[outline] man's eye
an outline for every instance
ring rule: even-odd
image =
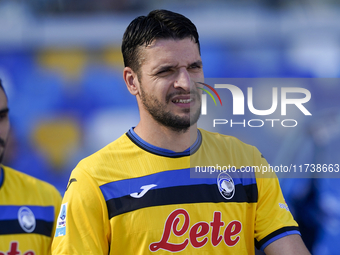
[[[198,65],[193,65],[189,67],[191,68],[189,69],[200,69],[202,67]]]
[[[9,113],[0,113],[0,119],[4,119],[7,118],[8,114]]]
[[[165,69],[160,71],[156,74],[158,75],[163,74],[165,74],[171,71],[170,69]]]

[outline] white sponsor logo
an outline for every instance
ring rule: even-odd
[[[144,196],[150,189],[158,185],[154,184],[148,184],[150,185],[145,185],[141,187],[142,191],[140,193],[134,192],[136,193],[131,193],[130,196],[134,198],[140,198]]]

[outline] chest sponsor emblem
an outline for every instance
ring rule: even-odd
[[[234,220],[226,224],[222,219],[222,213],[218,211],[214,212],[213,218],[210,223],[203,221],[198,222],[194,224],[189,228],[190,222],[190,215],[185,209],[175,209],[168,217],[165,224],[162,236],[160,241],[152,243],[148,246],[151,252],[155,252],[161,249],[172,252],[177,252],[185,250],[189,244],[195,248],[200,248],[204,246],[209,242],[215,247],[220,244],[223,239],[224,244],[230,247],[234,246],[239,242],[242,229],[242,225],[240,221]],[[170,241],[171,236],[180,237],[185,235],[187,232],[188,238],[184,238],[176,243]],[[219,234],[223,232],[223,236]]]
[[[33,232],[36,226],[36,220],[34,215],[30,208],[26,207],[21,207],[18,212],[18,220],[21,227],[25,232],[29,233]]]
[[[229,174],[222,172],[221,172],[218,177],[217,179],[217,183],[220,194],[226,199],[230,199],[234,196],[235,192],[235,185],[233,180]]]
[[[21,252],[19,249],[19,242],[15,241],[10,243],[10,247],[8,251],[7,250],[7,254],[6,252],[1,252],[0,250],[0,255],[22,255],[20,254],[25,255],[36,255],[36,253],[35,252],[31,250],[26,252]]]

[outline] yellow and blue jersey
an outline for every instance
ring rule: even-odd
[[[5,252],[12,252],[11,254],[43,255],[47,254],[51,254],[51,245],[56,223],[56,218],[61,202],[61,197],[58,191],[52,185],[5,166],[1,166],[0,182],[0,254],[8,254]]]
[[[286,235],[299,234],[297,225],[285,204],[277,178],[259,178],[256,173],[224,172],[214,175],[194,176],[195,166],[233,166],[238,169],[244,166],[259,166],[267,163],[256,148],[243,143],[236,138],[198,129],[198,138],[192,147],[185,151],[179,153],[156,147],[143,141],[131,128],[126,134],[94,154],[82,160],[72,172],[69,184],[62,203],[52,247],[52,254],[170,254],[175,252],[179,254],[218,254],[222,253],[233,254],[255,254],[254,243],[259,248],[263,249],[272,242]]]

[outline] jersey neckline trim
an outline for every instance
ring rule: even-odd
[[[4,171],[2,166],[0,166],[0,190],[2,186],[4,181]]]
[[[156,155],[167,157],[176,158],[182,157],[189,156],[197,151],[200,146],[202,142],[202,137],[201,133],[197,128],[197,138],[193,145],[184,151],[182,152],[177,152],[159,147],[153,145],[145,141],[135,133],[134,128],[133,126],[126,134],[132,142],[142,149]]]

